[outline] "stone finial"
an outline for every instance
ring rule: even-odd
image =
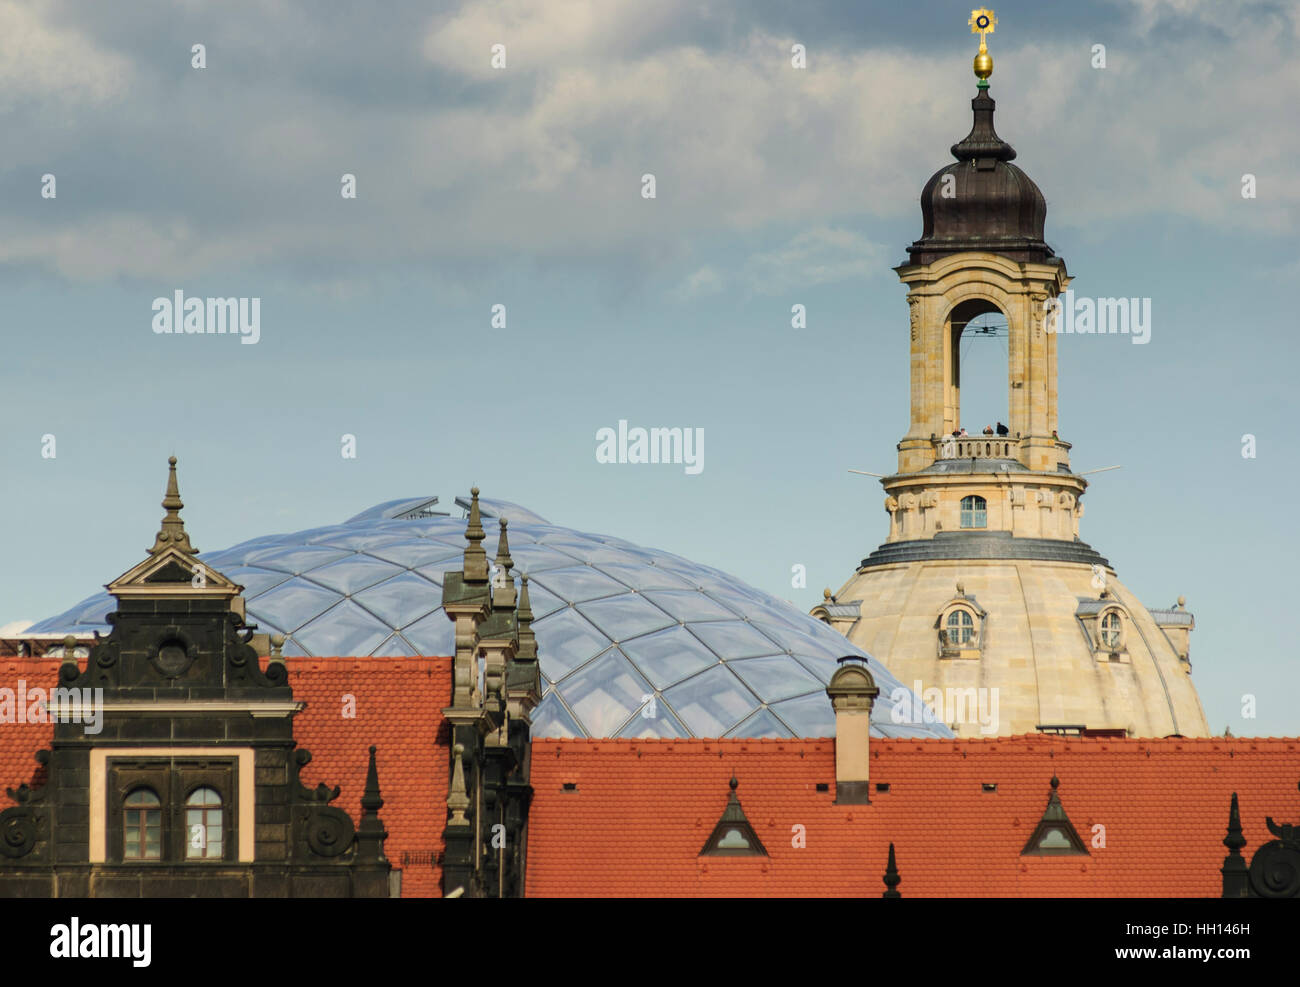
[[[378,814],[384,803],[379,787],[376,762],[376,747],[372,744],[369,748],[369,757],[366,780],[361,802],[362,813],[357,831],[357,861],[375,864],[385,861],[383,846],[388,834]]]
[[[283,662],[282,650],[286,640],[285,635],[278,633],[273,633],[269,639],[271,647],[270,660],[273,662]]]
[[[828,602],[833,601],[832,593],[831,589],[828,587],[824,589],[824,600]]]
[[[901,898],[901,894],[897,889],[897,885],[902,881],[897,869],[894,843],[890,842],[889,846],[887,866],[883,879],[887,889],[881,896],[886,899],[896,899]]]
[[[453,767],[450,790],[447,800],[447,804],[452,813],[448,826],[465,826],[469,824],[466,815],[466,811],[471,803],[467,793],[463,763],[464,745],[458,743],[454,745],[453,758]]]
[[[1185,596],[1181,595],[1177,598],[1177,609],[1181,610],[1185,609],[1186,601]]]
[[[957,596],[961,597],[965,597],[964,583],[960,582],[956,582],[956,590]]]
[[[488,578],[488,563],[486,553],[482,545],[485,535],[481,520],[479,504],[479,488],[473,487],[471,491],[471,502],[466,533],[467,545],[464,555],[464,578],[466,582],[486,582]]]
[[[525,660],[536,661],[538,653],[535,633],[530,629],[533,618],[530,601],[527,574],[521,574],[521,587],[516,614],[518,645],[515,657],[516,661]]]
[[[1222,896],[1226,898],[1245,897],[1249,895],[1248,882],[1248,867],[1241,851],[1247,843],[1242,830],[1237,793],[1233,792],[1231,797],[1229,818],[1226,836],[1222,842],[1229,851],[1220,870],[1222,877]]]
[[[385,804],[381,796],[377,777],[376,746],[372,745],[369,748],[369,759],[365,786],[361,801],[363,815],[374,815]]]
[[[514,610],[516,599],[512,573],[513,563],[509,550],[507,531],[508,520],[502,517],[499,521],[500,526],[497,555],[495,561],[496,570],[493,577],[492,605],[495,610]]]
[[[172,546],[189,555],[197,555],[198,549],[191,545],[179,512],[184,506],[179,494],[176,471],[177,458],[172,455],[169,459],[169,474],[164,498],[161,504],[166,511],[154,544],[148,551],[150,555],[155,555]]]
[[[62,663],[77,666],[77,660],[75,652],[76,644],[76,637],[70,634],[65,636],[63,643],[63,649]]]

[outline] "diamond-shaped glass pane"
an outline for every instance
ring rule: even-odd
[[[334,549],[323,546],[280,546],[260,551],[253,552],[245,557],[245,564],[292,573],[301,573],[355,554],[351,551]]]
[[[402,629],[401,634],[416,650],[420,656],[450,656],[454,654],[454,625],[443,609],[438,609]]]
[[[649,590],[679,590],[689,588],[687,583],[682,577],[657,567],[645,564],[611,563],[601,563],[595,566],[603,573],[625,584],[642,592]]]
[[[279,627],[295,630],[338,602],[339,598],[337,593],[295,577],[257,597],[258,610],[266,614],[269,621]]]
[[[657,688],[662,689],[717,662],[718,658],[682,627],[677,627],[665,631],[637,638],[620,646],[637,667]]]
[[[581,604],[576,608],[614,641],[625,640],[656,630],[675,625],[676,621],[661,610],[633,593],[620,596]]]
[[[375,657],[408,657],[416,655],[416,651],[405,642],[401,635],[393,634],[371,653]]]
[[[441,606],[441,588],[423,577],[411,572],[403,573],[371,587],[355,595],[354,600],[386,622],[389,626],[400,627]]]
[[[390,629],[351,601],[344,600],[309,624],[296,630],[293,635],[306,648],[316,655],[366,656],[389,636]]]
[[[371,547],[366,550],[367,554],[388,562],[408,568],[418,568],[454,557],[454,550],[443,544],[422,539],[394,542],[383,545]],[[461,568],[457,565],[452,568]]]
[[[535,738],[574,738],[587,736],[552,691],[545,695],[532,714],[532,725],[531,736]]]
[[[759,703],[753,693],[743,686],[732,673],[722,666],[716,666],[665,691],[662,696],[696,737],[719,738],[757,707]]]
[[[767,709],[760,709],[741,723],[728,732],[727,737],[766,738],[773,738],[780,739],[792,737],[791,731]]]
[[[593,736],[613,736],[628,719],[647,701],[652,689],[617,649],[612,650],[557,685],[556,689]]]
[[[240,585],[244,586],[243,595],[246,601],[251,599],[292,577],[285,573],[256,567],[232,567],[224,569],[217,569],[213,566],[209,566],[209,570],[215,570]]]
[[[405,570],[390,563],[362,555],[358,555],[314,569],[305,578],[341,593],[351,595],[366,587],[390,578]]]
[[[824,696],[824,685],[790,656],[752,658],[729,663],[728,668],[740,676],[764,701],[769,703],[812,692],[819,692]]]
[[[585,618],[571,608],[565,608],[535,622],[533,626],[539,640],[539,659],[548,676],[554,680],[562,679],[566,674],[607,648],[612,642],[602,634]]]
[[[744,658],[776,654],[783,650],[773,641],[745,622],[736,620],[727,622],[710,622],[691,625],[692,632],[721,657],[728,659]]]
[[[689,733],[677,720],[661,701],[652,696],[619,732],[618,737],[643,739],[689,737]]]
[[[810,738],[823,737],[833,737],[835,733],[834,713],[827,695],[821,692],[773,704],[769,707],[792,729],[796,737]]]
[[[679,620],[685,621],[736,620],[738,615],[695,590],[683,591],[652,591],[644,594],[646,598]]]
[[[534,575],[530,573],[530,584],[535,582],[551,592],[571,602],[580,602],[627,592],[626,587],[588,566],[579,566],[550,570]]]

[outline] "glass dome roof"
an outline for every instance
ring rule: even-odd
[[[880,691],[871,720],[877,736],[953,736],[942,723],[893,722],[893,692],[902,686],[885,668],[827,625],[717,569],[611,537],[559,527],[510,502],[480,499],[489,559],[495,556],[498,527],[486,519],[507,517],[515,573],[527,573],[545,696],[533,715],[533,737],[833,737],[834,717],[825,688],[839,658],[850,655],[866,658]],[[382,503],[339,525],[266,536],[198,556],[208,567],[243,585],[249,622],[266,632],[285,634],[285,655],[346,656],[452,655],[453,625],[441,607],[443,573],[462,569],[465,521],[431,510],[438,498],[418,496]],[[113,599],[103,592],[27,629],[31,634],[105,633]]]

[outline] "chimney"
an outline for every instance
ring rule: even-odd
[[[869,764],[869,735],[870,713],[879,691],[864,659],[854,656],[839,659],[840,666],[834,674],[827,689],[835,712],[836,804],[868,804]]]

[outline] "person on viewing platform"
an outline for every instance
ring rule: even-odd
[[[967,437],[968,434],[966,429],[963,427],[960,428],[958,437]]]
[[[1005,436],[1009,435],[1009,428],[999,421],[997,424],[997,435],[1001,436]]]
[[[992,426],[986,425],[983,430],[983,434],[988,435],[993,435],[994,431]]]

